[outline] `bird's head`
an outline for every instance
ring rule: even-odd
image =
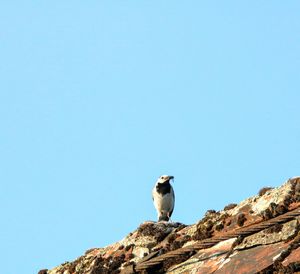
[[[167,175],[163,175],[159,177],[157,181],[157,183],[161,183],[160,184],[168,182],[173,179],[174,179],[174,176]]]

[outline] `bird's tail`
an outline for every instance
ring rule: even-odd
[[[169,217],[165,214],[159,216],[158,222],[163,221],[167,221],[168,222],[169,221]]]

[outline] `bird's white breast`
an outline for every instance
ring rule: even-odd
[[[172,186],[170,190],[170,191],[171,192],[164,195],[161,194],[156,191],[156,187],[154,187],[152,192],[154,203],[155,209],[156,207],[157,211],[164,211],[169,212],[173,210],[174,206],[174,192]]]

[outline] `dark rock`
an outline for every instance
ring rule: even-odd
[[[232,204],[228,204],[227,206],[224,207],[225,212],[227,210],[230,210],[236,207],[238,205],[234,203],[230,203]]]
[[[271,187],[263,187],[263,188],[259,190],[258,194],[259,196],[263,196],[266,192],[269,192],[267,191],[274,189]]]
[[[239,227],[243,226],[245,221],[247,220],[245,214],[244,213],[240,213],[238,216],[237,221],[238,226],[241,226]]]

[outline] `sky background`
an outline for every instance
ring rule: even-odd
[[[82,255],[88,248],[104,246],[119,240],[147,220],[157,220],[151,197],[151,190],[158,176],[168,174],[175,176],[174,187],[177,198],[172,220],[188,224],[196,223],[209,208],[219,210],[229,203],[236,203],[255,194],[264,186],[278,186],[289,178],[300,174],[300,124],[299,120],[300,84],[300,32],[299,1],[136,1],[1,1],[0,6],[0,235],[1,274],[35,273],[44,268],[51,268]]]

